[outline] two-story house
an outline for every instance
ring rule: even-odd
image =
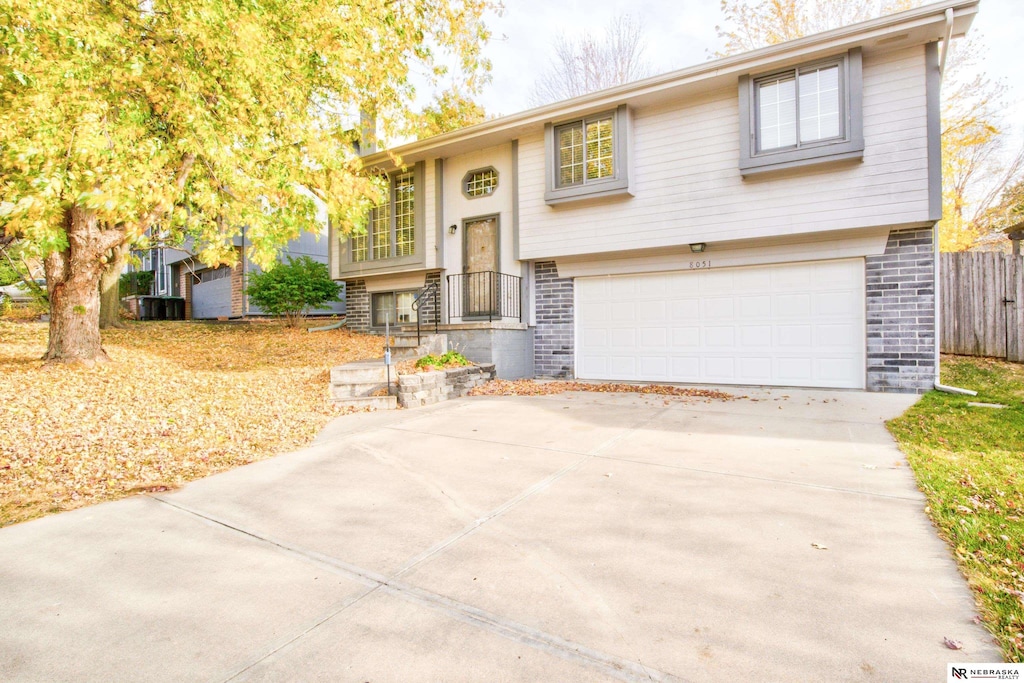
[[[350,326],[378,330],[385,322],[408,324],[438,313],[451,342],[497,363],[499,374],[632,381],[792,386],[923,391],[937,380],[935,223],[941,217],[940,84],[946,44],[969,29],[978,0],[947,1],[702,64],[490,121],[395,148],[401,168],[382,152],[364,157],[367,168],[390,178],[391,194],[371,215],[366,235],[330,237],[331,276],[346,282]],[[427,287],[418,310],[412,302]]]

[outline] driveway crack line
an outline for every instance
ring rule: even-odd
[[[324,623],[377,590],[437,612],[568,661],[588,666],[616,679],[629,682],[644,681],[681,682],[679,677],[647,667],[640,663],[604,653],[508,619],[482,609],[350,564],[329,556],[284,542],[156,495],[149,495],[151,499],[184,513],[204,520],[307,561],[326,567],[370,588],[333,607],[294,635],[276,641],[270,650],[221,680],[225,682],[238,678],[262,661],[297,641]]]

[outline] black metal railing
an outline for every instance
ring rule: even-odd
[[[517,276],[491,271],[447,275],[448,291],[449,323],[451,318],[499,320],[511,318],[522,321],[521,300],[521,278]]]
[[[428,284],[417,293],[411,306],[416,313],[417,335],[417,345],[421,344],[421,321],[423,317],[420,312],[425,305],[431,304],[431,307],[427,308],[425,312],[432,315],[435,335],[438,331],[440,316],[440,285],[436,281]]]

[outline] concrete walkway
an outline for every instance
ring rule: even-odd
[[[949,661],[999,661],[998,651],[983,628],[972,623],[973,601],[946,548],[927,519],[910,471],[881,422],[905,409],[914,398],[846,392],[750,391],[729,402],[606,394],[461,399],[425,409],[349,416],[335,422],[311,448],[215,476],[173,492],[91,507],[0,530],[0,679],[7,681],[505,681],[942,680]],[[944,636],[964,642],[960,653],[943,647]]]

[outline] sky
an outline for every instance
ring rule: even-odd
[[[604,26],[616,15],[627,13],[643,22],[647,39],[645,58],[661,73],[702,63],[723,45],[714,27],[723,22],[718,0],[505,0],[505,13],[488,21],[494,36],[485,50],[493,65],[492,78],[479,99],[489,115],[507,115],[530,108],[529,96],[532,84],[550,62],[556,37],[562,33],[572,38],[586,31],[600,35]],[[979,12],[969,34],[981,36],[986,53],[980,55],[979,66],[990,78],[1004,80],[1008,87],[1004,128],[1010,135],[1013,147],[1018,147],[1024,139],[1024,69],[1020,43],[1024,35],[1024,0],[981,0]]]

